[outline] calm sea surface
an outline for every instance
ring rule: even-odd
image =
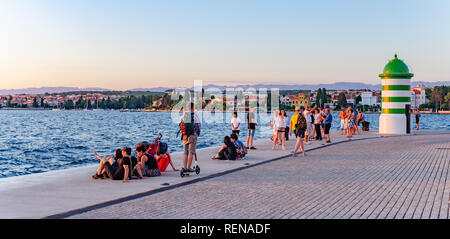
[[[181,139],[176,137],[179,128],[178,124],[172,122],[171,113],[120,112],[116,111],[9,111],[1,110],[0,115],[0,178],[31,174],[98,163],[93,154],[93,149],[103,156],[112,156],[114,149],[126,146],[132,147],[136,143],[144,140],[151,141],[161,132],[164,136],[162,140],[168,143],[170,152],[182,151]],[[205,114],[204,119],[209,121],[203,123],[201,136],[198,140],[198,148],[218,146],[223,142],[223,137],[231,132],[230,121],[231,114]],[[450,130],[450,115],[423,115],[421,122],[421,129]],[[263,115],[265,120],[257,128],[255,139],[269,138],[272,132],[267,121],[271,117]],[[371,124],[371,130],[378,130],[378,114],[367,114],[366,118]],[[241,134],[241,140],[245,143],[247,127],[245,123],[245,114],[239,115],[242,121]],[[338,115],[334,113],[333,130],[339,130],[339,124]]]

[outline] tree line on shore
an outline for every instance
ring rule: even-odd
[[[70,110],[75,109],[147,109],[156,108],[162,110],[171,110],[182,98],[182,96],[174,97],[168,92],[159,93],[139,92],[132,95],[123,96],[116,100],[112,100],[108,97],[99,101],[92,102],[87,99],[87,95],[83,95],[75,102],[70,99],[60,103],[56,106],[49,106],[42,97],[40,101],[35,97],[32,104],[32,108],[58,108]],[[419,109],[450,110],[450,86],[436,86],[432,88],[426,88],[425,92],[428,103],[420,105]],[[317,90],[315,102],[309,102],[323,108],[327,104],[332,103],[331,95],[327,94],[327,91],[324,87]],[[355,107],[364,111],[379,111],[380,107],[359,104],[362,100],[360,95],[355,98]],[[345,93],[339,93],[335,107],[338,110],[349,105]],[[12,108],[28,108],[29,104],[23,104],[13,103],[9,99],[5,107]],[[280,100],[279,108],[286,110],[293,110],[296,106],[290,106],[282,105]],[[203,109],[212,100],[206,100],[201,103]],[[153,107],[153,101],[161,99],[161,103]],[[282,91],[280,94],[288,94],[293,92]],[[269,100],[267,103],[268,111],[271,107]],[[271,93],[269,92],[267,96],[270,100]],[[224,110],[226,107],[226,102],[223,102]],[[111,92],[115,94],[120,92]],[[172,98],[178,98],[173,101]],[[71,93],[64,93],[67,95]]]

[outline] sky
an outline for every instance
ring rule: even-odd
[[[355,1],[349,0],[294,1],[290,0],[166,0],[162,1],[138,0],[0,0],[0,89],[13,89],[48,86],[99,87],[117,90],[159,87],[191,87],[195,80],[202,80],[204,84],[230,85],[263,83],[270,84],[312,84],[342,82],[362,82],[370,84],[380,84],[379,75],[388,61],[396,54],[408,64],[415,75],[414,81],[449,81],[450,48],[450,0],[440,0]]]

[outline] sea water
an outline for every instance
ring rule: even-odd
[[[132,148],[135,143],[142,141],[153,141],[160,133],[164,134],[162,140],[168,144],[170,152],[183,151],[179,134],[177,138],[179,128],[176,114],[173,121],[171,112],[122,112],[109,110],[89,111],[12,111],[0,110],[0,178],[31,174],[99,163],[93,153],[94,149],[103,157],[112,156],[115,149],[127,146]],[[231,133],[231,114],[212,113],[204,113],[201,135],[198,139],[197,148],[220,146],[223,142],[223,137]],[[429,115],[423,114],[420,124],[421,129],[450,130],[450,115]],[[271,115],[263,114],[256,131],[255,139],[269,139],[272,133],[269,123]],[[378,114],[366,114],[366,120],[370,122],[370,130],[378,130]],[[247,132],[247,126],[245,122],[245,114],[240,114],[241,124],[241,130],[240,139],[245,143]],[[333,121],[332,130],[336,131],[340,130],[338,114],[333,114]],[[413,125],[415,122],[414,116],[412,118]]]

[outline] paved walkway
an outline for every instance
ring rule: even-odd
[[[236,170],[266,162],[287,155],[288,151],[277,150],[273,152],[269,140],[265,139],[255,143],[258,150],[250,152],[245,161],[214,161],[209,159],[218,151],[219,146],[198,150],[198,158],[201,169],[201,175],[181,178],[178,172],[174,172],[170,169],[160,177],[152,178],[147,178],[143,180],[133,180],[125,184],[120,181],[104,180],[94,180],[90,177],[98,170],[95,165],[23,176],[0,179],[0,218],[40,218],[55,215],[70,215],[91,208],[97,208],[138,197],[155,193],[203,180]],[[180,169],[182,162],[182,154],[173,152],[172,157],[176,166]],[[360,139],[380,137],[375,131],[354,137]],[[347,142],[345,137],[333,135],[333,143]],[[322,146],[323,142],[314,142],[305,148],[312,149]],[[288,143],[288,149],[293,149],[294,140]]]
[[[450,176],[449,169],[450,135],[423,131],[427,135],[402,136],[365,139],[336,144],[316,150],[309,151],[306,158],[284,158],[187,185],[141,197],[100,207],[74,215],[70,218],[442,218],[449,219]]]

